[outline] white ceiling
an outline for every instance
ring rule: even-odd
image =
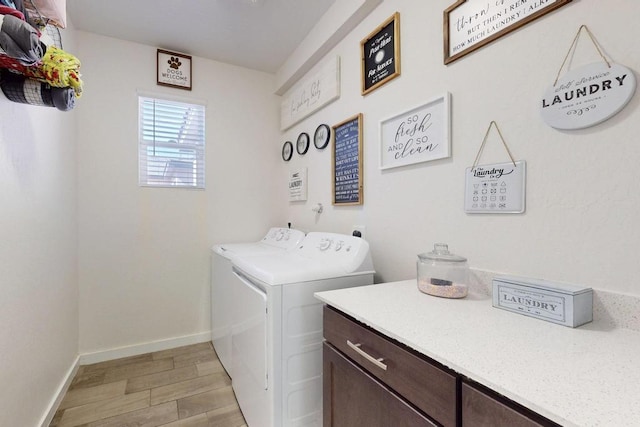
[[[206,58],[271,73],[277,71],[335,0],[67,0],[67,13],[76,29]]]

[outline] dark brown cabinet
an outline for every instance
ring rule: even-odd
[[[478,385],[462,383],[462,427],[492,427],[499,426],[522,427],[543,427],[556,426],[558,425],[524,408],[517,408],[513,402],[509,402],[489,390],[485,391],[481,390]]]
[[[425,426],[464,427],[494,427],[498,426],[521,427],[549,427],[558,425],[528,409],[408,348],[330,307],[324,307],[323,387],[323,411],[324,427],[421,427]]]
[[[432,427],[436,425],[384,385],[336,350],[333,346],[325,343],[323,348],[324,402],[324,427]]]
[[[385,337],[326,306],[324,312],[325,359],[324,372],[324,427],[355,426],[423,426],[440,425],[453,427],[457,425],[456,405],[458,393],[458,380],[455,374],[398,345]],[[358,416],[344,413],[350,411],[371,416],[378,423],[341,423],[343,417]],[[366,398],[358,398],[359,391],[352,396],[346,388],[362,388],[370,391]],[[392,422],[387,423],[388,418],[370,415],[389,412],[394,409]],[[398,412],[407,413],[411,409],[413,415],[402,424]],[[365,401],[373,395],[373,390],[377,390],[373,402]],[[340,359],[340,376],[335,373]],[[349,407],[344,404],[345,400],[350,402]],[[347,375],[350,381],[342,380]],[[338,360],[336,355],[343,357]]]

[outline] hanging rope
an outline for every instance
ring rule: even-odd
[[[509,156],[515,168],[516,164],[513,156],[503,137],[501,132],[496,122],[492,120],[486,132],[482,143],[474,161],[471,171],[475,169],[479,160],[487,140],[490,131],[493,125],[496,129]]]
[[[611,65],[602,52],[592,33],[585,24],[582,24],[576,34],[565,57],[559,70],[555,80],[554,85],[555,86],[559,80],[560,74],[565,65],[568,58],[572,50],[574,49],[582,30],[585,29],[597,51],[605,63],[607,64],[608,68],[611,68]]]

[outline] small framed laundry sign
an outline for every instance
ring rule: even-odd
[[[623,65],[610,62],[604,55],[595,38],[586,25],[581,25],[558,72],[553,86],[549,87],[545,93],[541,105],[541,114],[544,121],[553,128],[564,130],[575,130],[585,128],[599,124],[609,119],[624,109],[634,95],[636,88],[636,79],[633,71]],[[567,72],[564,76],[559,77],[571,52],[575,52],[575,47],[583,30],[586,31],[602,61],[586,65]]]
[[[307,201],[307,168],[302,168],[302,169],[291,171],[289,177],[289,201]]]
[[[157,51],[157,84],[160,85],[178,88],[188,90],[192,90],[192,56],[159,49]]]
[[[465,185],[464,210],[468,213],[521,213],[525,212],[526,184],[526,162],[515,160],[496,122],[491,121],[476,157],[472,167],[465,169]],[[510,162],[479,165],[479,161],[492,127],[495,128],[511,160]]]
[[[512,162],[482,165],[465,169],[465,212],[470,213],[523,213],[525,209],[525,195],[526,161],[521,161]]]

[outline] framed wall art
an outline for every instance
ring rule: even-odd
[[[296,150],[299,155],[304,155],[308,151],[310,143],[310,137],[308,133],[304,132],[300,133],[297,139],[296,146]]]
[[[283,161],[287,161],[291,160],[293,153],[293,145],[291,141],[286,141],[283,145],[281,153]]]
[[[361,42],[361,53],[362,95],[367,94],[384,84],[399,76],[401,72],[400,67],[400,14],[397,12],[388,19],[365,38]]]
[[[157,51],[157,85],[173,87],[188,90],[192,90],[192,56],[159,49]]]
[[[289,181],[288,185],[289,195],[289,201],[307,201],[307,168],[302,168],[302,169],[291,171],[289,175]]]
[[[573,0],[549,0],[539,1],[505,0],[490,1],[478,0],[458,0],[444,11],[444,63],[448,64],[539,18],[548,13],[571,2]]]
[[[316,129],[314,135],[314,146],[318,149],[324,149],[328,144],[330,140],[331,135],[331,131],[330,127],[326,124],[320,124]]]
[[[450,93],[445,94],[400,114],[381,121],[380,126],[380,168],[385,169],[445,158],[451,156],[450,143]]]
[[[280,125],[280,130],[285,130],[329,104],[340,97],[340,56],[335,57],[323,60],[319,65],[291,88],[283,97],[281,102]]]
[[[363,115],[360,113],[334,126],[333,127],[332,170],[332,187],[333,199],[332,203],[335,205],[359,205],[363,204],[363,152],[362,127]]]
[[[465,190],[464,209],[466,213],[491,213],[496,214],[523,213],[525,209],[526,185],[526,161],[521,161],[482,165],[465,169]]]

